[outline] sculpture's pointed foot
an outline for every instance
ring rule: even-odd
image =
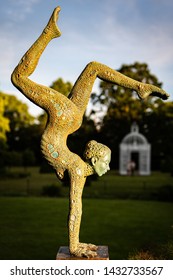
[[[139,83],[137,92],[140,99],[144,99],[148,97],[149,96],[155,96],[160,98],[164,100],[167,100],[169,98],[169,94],[165,92],[165,91],[158,87],[150,84]]]
[[[60,10],[62,9],[59,6],[55,8],[52,14],[48,23],[43,32],[47,34],[49,33],[52,34],[53,38],[59,37],[61,36],[61,32],[58,27],[56,23],[58,19]]]

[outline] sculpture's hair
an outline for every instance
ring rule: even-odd
[[[111,153],[111,151],[106,145],[96,142],[98,141],[92,140],[90,141],[89,141],[86,145],[84,153],[84,157],[87,161],[88,160],[95,156],[96,157],[98,158],[104,156],[109,152]]]

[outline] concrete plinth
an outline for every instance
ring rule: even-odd
[[[82,257],[81,258],[73,256],[70,254],[69,249],[67,246],[63,246],[61,247],[60,247],[56,257],[56,260],[109,260],[108,246],[98,246],[98,248],[96,252],[97,252],[97,256],[95,257],[90,258]]]

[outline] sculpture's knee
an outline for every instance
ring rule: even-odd
[[[23,75],[19,73],[20,72],[15,69],[12,74],[11,76],[11,80],[14,86],[18,88],[22,88],[23,86],[24,83],[26,86],[27,82],[27,78]]]
[[[98,67],[99,63],[95,61],[92,61],[87,64],[87,68],[91,68],[89,69],[94,70]]]
[[[16,74],[16,71],[14,70],[11,76],[11,82],[12,82],[14,86],[18,86],[19,82],[20,76],[17,72]]]
[[[24,89],[25,87],[25,89],[29,86],[28,79],[28,78],[21,74],[15,69],[12,74],[11,77],[11,81],[15,87],[19,89],[21,91],[25,90]]]

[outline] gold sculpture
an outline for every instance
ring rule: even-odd
[[[55,38],[60,36],[61,32],[56,24],[61,7],[56,7],[47,25],[39,37],[22,58],[12,74],[12,83],[28,98],[33,102],[38,105],[46,111],[48,115],[48,122],[42,137],[41,144],[42,153],[49,163],[55,170],[58,177],[62,180],[65,170],[67,170],[70,178],[69,213],[68,223],[69,235],[69,249],[71,254],[80,257],[92,257],[96,256],[97,245],[82,243],[79,242],[79,235],[82,211],[82,194],[87,175],[88,176],[96,173],[100,176],[108,171],[111,157],[111,152],[108,147],[93,140],[88,143],[84,153],[85,161],[76,154],[72,153],[68,148],[66,143],[68,135],[74,132],[81,126],[83,116],[87,106],[94,82],[97,77],[104,80],[135,90],[140,98],[143,99],[150,95],[160,96],[163,99],[167,99],[169,95],[161,89],[153,85],[141,83],[130,78],[104,65],[97,62],[92,62],[88,64],[79,77],[73,87],[68,97],[48,87],[36,83],[28,78],[34,71],[41,55],[50,41]]]

